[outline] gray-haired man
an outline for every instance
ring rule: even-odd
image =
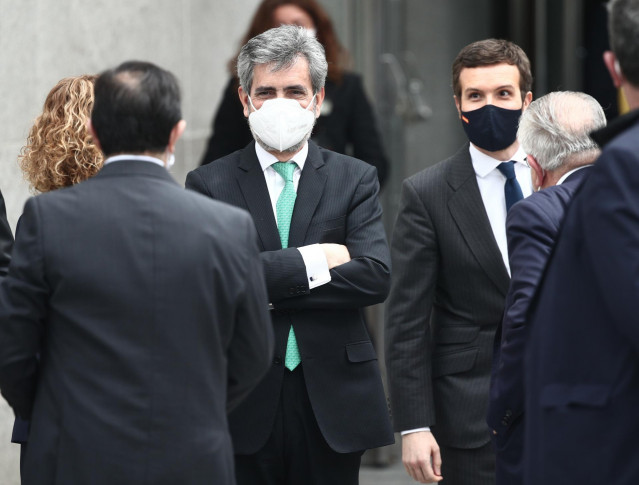
[[[553,92],[533,101],[520,119],[517,137],[527,156],[532,171],[533,185],[537,192],[513,206],[507,217],[507,235],[511,280],[506,302],[504,319],[496,334],[488,420],[496,446],[496,485],[515,485],[523,483],[524,351],[528,334],[527,321],[528,308],[558,234],[567,207],[575,192],[589,173],[589,167],[599,155],[599,149],[588,133],[606,125],[606,118],[599,103],[587,94],[575,92]]]
[[[394,442],[375,353],[362,317],[362,308],[385,300],[390,284],[390,258],[381,219],[381,209],[377,197],[379,188],[374,166],[318,147],[308,139],[322,103],[327,65],[321,43],[296,26],[281,26],[251,39],[242,49],[238,58],[239,94],[255,140],[244,149],[190,172],[186,187],[250,211],[258,231],[276,340],[275,360],[267,376],[246,401],[229,416],[236,459],[236,471],[239,484],[357,484],[361,451]]]

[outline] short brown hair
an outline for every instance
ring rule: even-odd
[[[527,92],[531,91],[533,78],[532,77],[530,62],[524,51],[518,46],[510,41],[499,39],[487,39],[468,44],[459,53],[452,64],[452,83],[454,95],[461,98],[461,86],[459,80],[462,69],[493,65],[503,63],[514,65],[518,68],[520,75],[520,88],[522,100],[525,98]]]
[[[25,178],[35,191],[44,192],[75,184],[95,175],[103,163],[103,155],[94,143],[87,127],[87,122],[90,116],[94,100],[94,84],[97,77],[91,74],[61,79],[46,98],[42,112],[35,121],[19,157],[19,163]]]

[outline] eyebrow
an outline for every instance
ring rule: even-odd
[[[283,90],[286,91],[293,90],[297,90],[308,91],[307,87],[304,87],[306,86],[299,84],[295,84],[297,85],[289,85],[284,87]],[[255,92],[272,91],[277,91],[277,89],[273,86],[259,86],[255,88]]]
[[[515,86],[510,84],[506,84],[508,85],[502,85],[498,87],[497,87],[493,90],[511,89],[515,89]],[[483,90],[478,88],[472,87],[467,87],[464,91],[464,93],[475,91],[483,91]]]

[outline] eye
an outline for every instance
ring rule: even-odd
[[[473,100],[480,99],[481,97],[479,93],[477,92],[472,92],[468,95],[468,99]]]
[[[499,95],[502,97],[508,97],[512,95],[511,91],[507,90],[504,89],[499,92]]]

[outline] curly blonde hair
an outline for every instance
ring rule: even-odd
[[[85,180],[96,174],[103,164],[103,157],[101,152],[93,142],[87,127],[94,101],[94,85],[97,75],[82,75],[61,79],[48,95],[45,101],[42,114],[37,117],[27,139],[27,144],[22,148],[19,158],[19,163],[25,178],[36,191],[45,192],[75,184]]]

